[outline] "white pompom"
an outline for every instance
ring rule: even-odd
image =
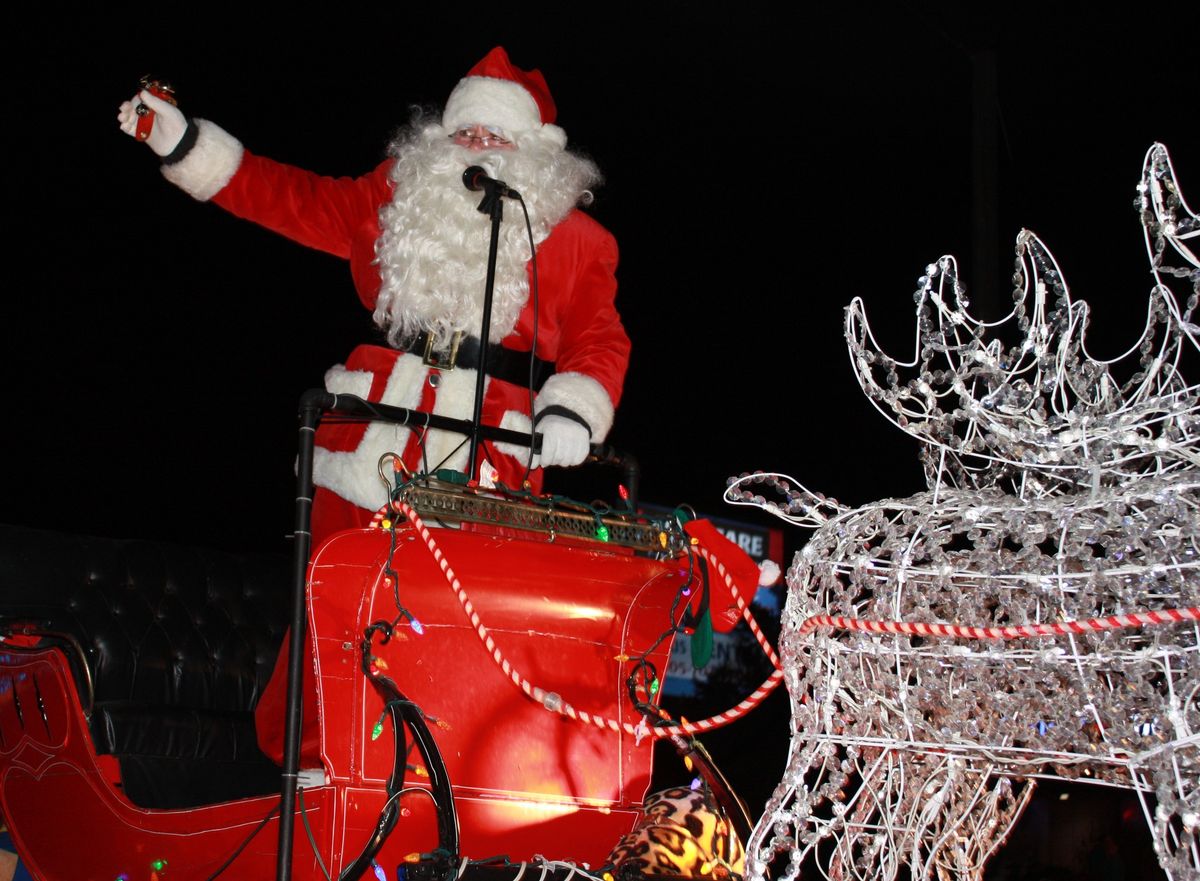
[[[774,560],[766,559],[759,564],[760,573],[759,582],[759,586],[764,587],[768,587],[778,582],[781,572],[779,565]]]

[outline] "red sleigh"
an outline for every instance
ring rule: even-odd
[[[283,565],[187,549],[69,537],[12,528],[0,530],[0,581],[5,639],[0,655],[0,805],[22,857],[35,877],[55,881],[200,881],[211,878],[453,878],[466,876],[562,878],[604,863],[611,846],[637,822],[650,779],[654,739],[680,730],[657,724],[658,672],[665,671],[675,626],[705,579],[734,586],[719,559],[700,551],[677,526],[585,509],[556,507],[426,480],[396,495],[393,524],[337,534],[314,551],[302,577],[319,706],[321,766],[282,780],[254,745],[251,710],[267,678],[284,625]],[[462,528],[426,530],[421,517]],[[280,835],[280,803],[293,807]]]

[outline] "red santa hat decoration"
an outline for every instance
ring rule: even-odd
[[[555,124],[556,108],[544,77],[539,70],[524,71],[513,65],[503,47],[496,47],[471,69],[452,91],[446,103],[442,119],[443,126],[452,131],[461,127],[479,124],[498,127],[509,137],[519,142],[522,133],[537,131],[548,136],[562,148],[566,143],[566,133]]]

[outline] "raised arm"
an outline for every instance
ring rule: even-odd
[[[328,177],[249,153],[237,139],[209,120],[187,118],[178,108],[145,90],[119,108],[118,119],[122,131],[136,138],[140,106],[154,112],[153,126],[144,142],[163,160],[163,176],[200,201],[212,201],[229,211],[305,245],[348,259],[355,232],[364,223],[375,223],[378,206],[390,197],[387,161],[362,178]]]

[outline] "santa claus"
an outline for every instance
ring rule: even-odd
[[[387,161],[360,178],[327,178],[255,155],[213,122],[187,118],[172,104],[146,90],[120,106],[120,128],[143,139],[163,160],[163,175],[189,193],[306,245],[347,258],[359,297],[386,334],[387,345],[361,345],[325,375],[328,391],[462,419],[471,416],[477,370],[485,371],[484,423],[527,432],[534,426],[543,436],[540,460],[519,449],[485,442],[474,478],[540,488],[540,466],[579,464],[610,429],[628,361],[629,343],[615,308],[617,247],[611,235],[576,207],[587,202],[600,175],[592,161],[566,151],[566,134],[555,124],[555,106],[542,73],[517,69],[498,46],[452,90],[440,119],[418,118],[392,143]],[[376,466],[383,452],[397,451],[411,470],[464,469],[470,457],[466,439],[456,434],[388,425],[325,424],[317,432],[313,540],[340,529],[363,526],[384,502]],[[477,210],[478,196],[465,190],[461,174],[475,164],[521,193],[529,213],[536,260],[523,222],[505,222],[500,235],[490,332],[492,343],[484,353],[479,344],[490,219]],[[155,114],[147,137],[144,116]]]

